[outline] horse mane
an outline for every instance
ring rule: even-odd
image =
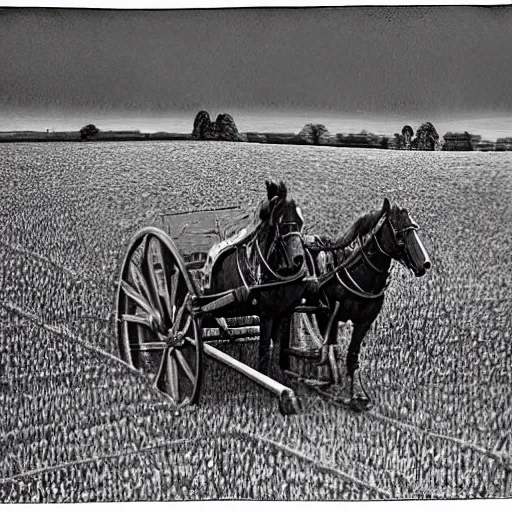
[[[337,249],[343,249],[347,247],[355,240],[358,235],[363,236],[370,232],[378,221],[382,214],[382,210],[375,210],[358,218],[348,230],[341,236],[335,240],[334,244]]]

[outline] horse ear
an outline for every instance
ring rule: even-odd
[[[278,185],[273,182],[266,180],[267,196],[269,200],[273,198],[274,196],[278,195]]]
[[[384,198],[384,202],[382,208],[382,213],[390,213],[391,209],[391,205],[389,200],[386,196],[386,198]]]
[[[279,182],[278,191],[278,196],[282,199],[286,199],[287,193],[287,188],[284,182],[282,181]]]

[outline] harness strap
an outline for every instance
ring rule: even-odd
[[[290,282],[296,280],[298,276],[303,276],[305,272],[304,263],[297,273],[291,276],[281,276],[275,272],[274,272],[263,255],[257,237],[255,243],[258,254],[261,262],[267,271],[277,280],[283,282]]]
[[[376,265],[372,263],[367,254],[365,253],[363,243],[360,236],[358,236],[358,241],[361,253],[365,262],[375,271],[378,273],[383,274],[387,272],[387,270],[383,269],[379,269]]]
[[[237,268],[239,275],[246,290],[249,295],[250,292],[250,288],[248,284],[241,266],[240,259],[240,250],[238,246],[236,248],[236,256]]]
[[[375,233],[372,238],[374,241],[377,247],[381,253],[390,258],[393,259],[391,255],[386,252],[381,246],[378,241],[378,240]]]
[[[375,299],[383,296],[388,286],[388,283],[378,294],[373,294],[366,292],[360,288],[347,271],[345,269],[346,275],[350,278],[352,283],[357,287],[357,289],[353,289],[348,286],[340,277],[339,273],[336,273],[336,277],[339,283],[349,292],[355,295],[365,299]]]

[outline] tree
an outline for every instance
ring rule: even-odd
[[[411,126],[409,125],[404,125],[401,132],[405,142],[406,146],[410,145],[414,132]]]
[[[196,116],[194,122],[192,136],[194,139],[204,140],[209,132],[211,131],[211,124],[212,124],[210,116],[207,111],[200,111]]]
[[[233,118],[230,114],[223,113],[218,115],[216,121],[212,122],[209,113],[206,111],[200,111],[196,116],[194,122],[192,137],[199,140],[214,140],[237,141],[243,140],[237,129],[236,124]]]
[[[399,150],[405,149],[405,136],[398,133],[394,133],[393,144],[393,148]]]
[[[218,138],[221,140],[232,141],[237,141],[241,140],[236,124],[233,117],[229,114],[224,113],[218,115],[215,124],[215,129],[218,134]]]
[[[327,128],[323,124],[319,124],[307,123],[303,128],[298,135],[299,138],[308,144],[319,145],[320,143],[320,139],[328,134]]]
[[[99,129],[93,124],[89,124],[85,126],[80,130],[80,136],[82,140],[86,140],[95,136],[99,133]]]
[[[412,146],[419,150],[425,150],[434,151],[439,140],[439,136],[435,128],[431,122],[424,122],[418,129],[416,133],[416,138],[412,142]]]

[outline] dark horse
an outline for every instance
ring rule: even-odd
[[[307,274],[307,267],[305,263],[305,251],[302,234],[303,218],[294,200],[287,199],[287,189],[283,181],[278,184],[266,181],[267,199],[260,204],[258,211],[257,225],[245,238],[220,255],[211,270],[211,278],[210,293],[217,294],[230,289],[245,289],[250,300],[241,300],[229,312],[232,316],[255,315],[260,316],[259,370],[263,373],[268,373],[270,356],[270,341],[279,342],[280,332],[285,332],[294,309],[300,301],[305,288],[303,277]],[[250,289],[255,285],[264,286],[255,292]],[[222,330],[222,319],[217,319]]]
[[[350,380],[350,406],[356,410],[368,409],[371,405],[371,401],[362,384],[359,373],[359,355],[362,342],[368,330],[380,312],[384,301],[384,294],[390,279],[390,268],[393,260],[398,261],[413,272],[419,278],[432,266],[429,257],[417,233],[418,226],[412,219],[407,210],[391,204],[386,198],[381,209],[360,217],[343,236],[331,243],[319,238],[309,247],[316,273],[323,285],[313,300],[322,300],[328,304],[329,312],[317,314],[318,325],[326,345],[336,344],[339,322],[353,321],[353,331],[346,361],[348,376]]]

